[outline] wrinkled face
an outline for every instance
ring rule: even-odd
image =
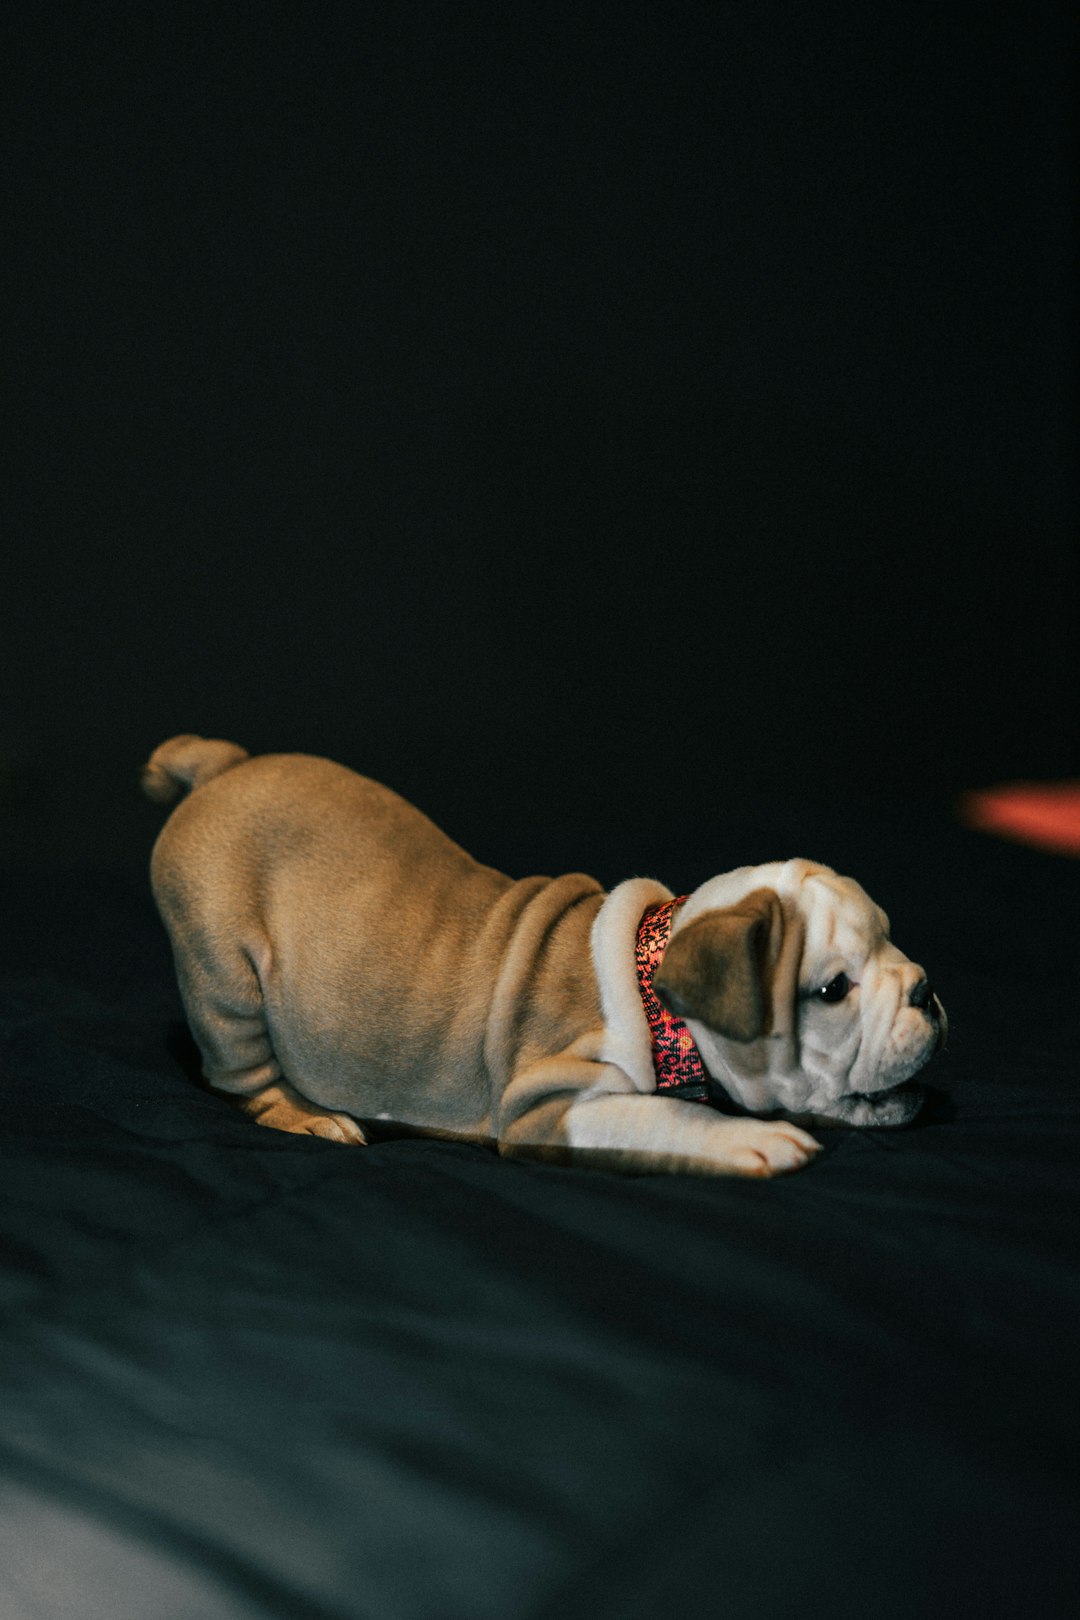
[[[884,1126],[904,1125],[917,1115],[924,1093],[912,1080],[943,1041],[948,1020],[923,971],[889,940],[889,919],[856,882],[807,861],[793,861],[747,870],[756,886],[763,878],[778,895],[789,935],[802,942],[790,971],[774,976],[767,1028],[750,1040],[734,1039],[693,1018],[687,1020],[707,1069],[740,1104],[754,1112],[781,1111],[812,1122]],[[713,886],[707,883],[690,901],[701,911],[698,897]]]

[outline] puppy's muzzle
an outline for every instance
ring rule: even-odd
[[[947,1020],[942,1004],[928,979],[924,976],[912,989],[908,996],[909,1005],[925,1013],[936,1030],[935,1052],[945,1044],[947,1030]]]

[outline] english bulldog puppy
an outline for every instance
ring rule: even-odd
[[[490,1145],[505,1154],[631,1170],[768,1176],[806,1166],[819,1147],[804,1125],[900,1126],[915,1117],[923,1097],[914,1078],[944,1038],[945,1014],[924,973],[890,941],[888,918],[856,882],[804,858],[740,867],[679,898],[657,880],[634,877],[607,893],[584,874],[514,880],[477,862],[393,791],[325,759],[293,754],[252,757],[235,744],[184,734],[157,747],[144,770],[144,791],[163,803],[186,791],[156,840],[151,863],[152,890],[171,940],[184,1008],[211,1087],[230,1093],[258,1124],[361,1145],[373,1135],[411,1132]]]

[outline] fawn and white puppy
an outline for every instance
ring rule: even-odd
[[[188,789],[156,841],[151,867],[154,895],[171,939],[185,1010],[211,1086],[229,1092],[258,1123],[358,1144],[387,1127],[492,1145],[501,1152],[630,1169],[766,1176],[801,1167],[818,1149],[805,1124],[900,1125],[914,1117],[922,1098],[914,1077],[942,1041],[946,1017],[923,972],[890,942],[888,919],[853,880],[803,859],[746,867],[711,878],[681,900],[653,879],[633,878],[606,894],[585,874],[514,880],[477,862],[394,792],[328,760],[300,755],[249,756],[235,744],[181,735],[159,746],[143,772],[146,793],[165,803]]]

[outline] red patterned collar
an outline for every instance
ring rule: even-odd
[[[692,1100],[709,1100],[708,1079],[694,1041],[685,1023],[662,1005],[653,988],[652,979],[666,949],[675,912],[688,897],[684,895],[648,908],[641,918],[636,942],[635,959],[640,992],[650,1031],[657,1091]]]

